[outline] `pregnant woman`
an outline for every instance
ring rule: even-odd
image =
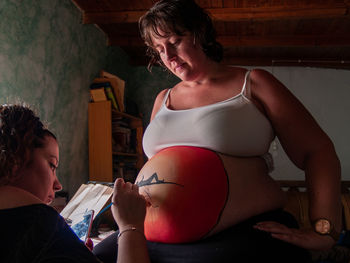
[[[308,249],[326,249],[335,244],[336,234],[341,228],[340,179],[340,165],[332,142],[305,108],[283,84],[266,71],[257,69],[251,70],[221,64],[222,46],[216,41],[213,25],[208,15],[193,0],[160,0],[139,21],[141,35],[148,47],[150,65],[159,64],[182,80],[173,87],[160,92],[155,101],[150,123],[145,132],[143,140],[144,150],[149,159],[135,180],[140,192],[149,202],[144,227],[151,262],[249,262],[265,260],[269,262],[309,262]],[[320,219],[325,219],[332,227],[332,232],[322,236],[316,229],[300,230],[294,218],[282,210],[285,203],[285,196],[276,182],[268,174],[273,168],[273,161],[268,151],[276,135],[293,164],[305,171],[310,203],[310,220],[315,223]],[[95,252],[101,259],[115,261],[116,249],[113,236],[98,245]]]

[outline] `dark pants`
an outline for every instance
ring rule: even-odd
[[[298,263],[311,262],[311,257],[308,251],[271,237],[269,233],[258,230],[252,227],[258,222],[265,221],[275,221],[283,224],[289,227],[296,228],[298,227],[296,220],[290,214],[280,210],[269,212],[251,218],[219,233],[207,238],[192,243],[176,244],[170,244],[151,242],[147,242],[149,254],[152,263],[182,263],[186,262],[191,263],[215,263],[238,262],[272,262],[285,263],[289,262]],[[95,247],[93,253],[101,260],[106,263],[115,263],[117,256],[117,237],[118,231],[104,240]]]

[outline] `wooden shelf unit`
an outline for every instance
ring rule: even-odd
[[[113,163],[115,158],[135,158],[135,168],[138,172],[142,167],[144,163],[144,159],[142,145],[143,128],[142,119],[125,113],[119,112],[113,109],[110,101],[102,101],[100,102],[93,102],[89,103],[88,108],[89,154],[89,180],[94,181],[113,182],[117,176],[114,170]],[[117,151],[113,149],[113,141],[115,138],[113,135],[113,118],[121,118],[127,123],[129,128],[134,131],[134,136],[130,136],[134,147],[134,152],[129,152]]]

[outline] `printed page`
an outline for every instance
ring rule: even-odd
[[[69,217],[72,213],[79,205],[79,203],[83,200],[85,196],[90,190],[93,186],[94,185],[88,184],[83,184],[74,195],[65,207],[61,212],[61,216],[65,218],[69,218]]]
[[[99,200],[97,201],[95,206],[96,210],[95,211],[94,218],[98,215],[99,211],[101,211],[103,207],[107,204],[108,201],[111,197],[113,193],[113,188],[109,187],[107,187],[105,191],[101,196]]]
[[[113,190],[112,188],[101,184],[88,184],[83,189],[79,189],[72,199],[62,211],[61,214],[64,218],[74,221],[87,211],[90,210],[94,210],[96,216],[107,202],[110,197],[111,197]]]

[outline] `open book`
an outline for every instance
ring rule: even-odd
[[[60,215],[69,223],[75,222],[81,218],[84,213],[90,210],[94,210],[94,219],[104,207],[109,204],[113,191],[113,183],[107,183],[89,182],[86,184],[82,184],[78,190],[71,199],[61,212]]]

